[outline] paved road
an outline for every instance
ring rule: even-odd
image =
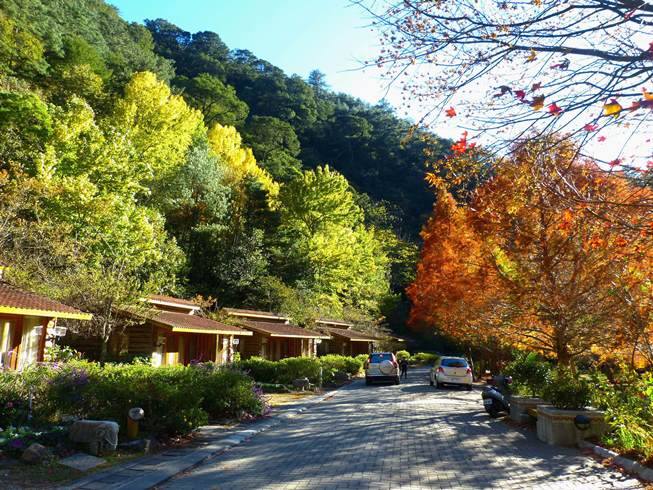
[[[479,391],[469,392],[453,389],[437,390],[427,385],[426,370],[412,371],[409,381],[398,386],[366,386],[360,381],[338,391],[334,397],[317,405],[288,423],[258,435],[192,471],[169,482],[165,489],[314,489],[481,488],[596,489],[619,488],[640,488],[637,481],[606,469],[577,450],[552,447],[538,441],[533,432],[515,430],[499,420],[492,420],[483,412]]]

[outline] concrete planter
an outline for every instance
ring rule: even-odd
[[[539,405],[543,405],[547,402],[540,398],[536,398],[513,395],[510,398],[510,417],[514,422],[521,423],[526,423],[530,421],[530,417],[528,414],[528,409],[534,409]]]
[[[585,439],[593,436],[600,437],[607,431],[608,427],[604,419],[604,412],[592,409],[580,410],[565,410],[557,409],[550,405],[538,405],[537,434],[540,440],[549,444],[564,446],[576,446]],[[574,419],[577,415],[584,415],[590,419],[590,426],[587,430],[581,431],[575,426]]]

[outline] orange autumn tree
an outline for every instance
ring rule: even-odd
[[[613,348],[617,338],[624,340],[622,324],[616,319],[621,303],[615,300],[615,285],[628,266],[632,251],[643,248],[639,237],[623,237],[623,229],[602,218],[599,211],[585,204],[594,200],[624,203],[635,191],[625,179],[600,172],[592,162],[576,162],[576,147],[563,141],[552,147],[551,142],[535,140],[517,146],[510,157],[497,167],[494,176],[475,191],[468,206],[457,205],[449,198],[439,204],[423,235],[425,243],[416,279],[408,292],[413,304],[411,322],[433,324],[448,334],[463,340],[484,338],[486,342],[496,339],[507,345],[539,351],[566,363],[598,346],[607,349]],[[564,194],[570,187],[585,197],[580,203]],[[631,210],[634,215],[638,209],[634,205]]]
[[[450,193],[440,190],[434,212],[421,234],[424,242],[415,282],[408,288],[407,292],[412,302],[410,323],[414,325],[440,325],[445,333],[472,344],[477,344],[485,341],[485,332],[470,328],[474,323],[475,319],[483,316],[483,312],[492,307],[492,299],[488,292],[493,290],[491,270],[482,255],[482,241],[472,228],[467,211],[458,205]],[[483,290],[485,294],[474,293]]]
[[[634,367],[641,367],[653,364],[653,252],[650,247],[641,246],[638,250],[634,250],[615,280],[613,290],[613,299],[616,304],[616,316],[620,329],[615,338],[616,342],[613,349],[621,349],[623,357]]]

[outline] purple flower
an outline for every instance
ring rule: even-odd
[[[19,438],[10,441],[8,446],[12,449],[21,449],[25,447],[25,441]]]

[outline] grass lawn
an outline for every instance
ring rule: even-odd
[[[82,472],[59,464],[56,459],[47,464],[39,465],[29,465],[12,458],[0,458],[0,478],[3,490],[8,490],[30,488],[51,488],[56,485],[66,482],[120,463],[124,463],[141,456],[145,453],[123,452],[117,452],[112,455],[103,457],[108,462],[87,472]]]
[[[298,402],[307,396],[311,396],[317,394],[314,392],[307,391],[303,392],[283,393],[273,393],[265,395],[268,399],[271,406],[275,407]]]

